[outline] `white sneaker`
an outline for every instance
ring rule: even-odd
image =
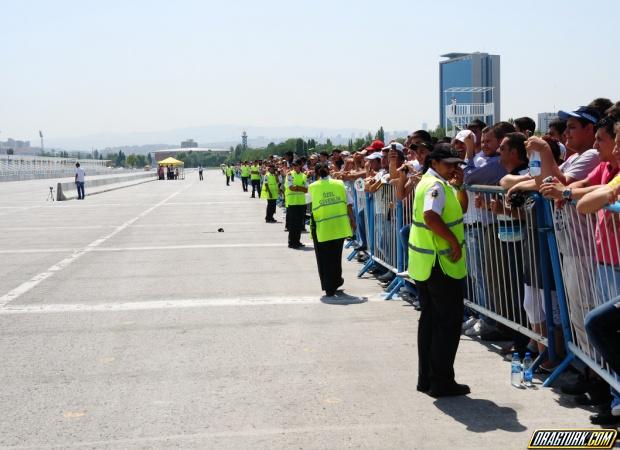
[[[465,335],[470,337],[479,336],[481,331],[482,325],[481,326],[482,321],[478,320],[472,327],[465,331]]]
[[[475,317],[470,317],[467,321],[463,322],[462,326],[462,330],[463,332],[469,329],[475,325],[478,321],[479,320]]]

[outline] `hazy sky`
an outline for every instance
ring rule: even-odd
[[[118,133],[221,124],[282,126],[291,125],[377,129],[418,129],[423,121],[434,127],[438,121],[438,55],[450,52],[487,52],[501,55],[502,119],[562,108],[573,108],[599,95],[620,99],[617,33],[620,2],[613,0],[590,3],[579,1],[466,2],[458,1],[264,1],[137,1],[62,1],[0,0],[0,141],[9,138],[38,140],[39,128],[49,137],[68,137],[102,133]]]

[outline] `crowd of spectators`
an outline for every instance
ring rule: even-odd
[[[488,124],[476,119],[453,137],[437,139],[424,130],[417,130],[401,141],[384,142],[375,140],[352,152],[335,148],[331,153],[319,152],[297,160],[310,183],[316,179],[314,169],[318,162],[329,163],[332,178],[342,180],[351,194],[375,194],[386,185],[394,186],[395,201],[411,202],[413,192],[429,164],[427,157],[432,150],[442,146],[454,150],[465,162],[450,182],[467,206],[464,217],[468,274],[464,296],[478,305],[507,319],[525,325],[538,335],[547,337],[547,314],[552,314],[555,331],[554,359],[547,357],[538,370],[551,374],[565,354],[556,286],[551,277],[552,311],[546,312],[541,269],[537,255],[542,244],[539,240],[535,216],[520,199],[524,193],[535,192],[552,201],[557,245],[562,263],[562,278],[573,340],[580,348],[603,356],[612,371],[620,373],[620,270],[618,248],[620,222],[617,213],[603,208],[618,201],[620,192],[620,104],[601,97],[574,111],[561,111],[547,129],[537,131],[535,121],[528,117]],[[541,343],[501,324],[486,315],[472,310],[463,322],[463,331],[467,336],[494,341],[509,341],[502,349],[503,354],[550,354]],[[594,373],[581,369],[582,373],[577,382],[564,386],[563,391],[575,395],[578,403],[598,406],[601,410],[590,418],[594,424],[620,423],[620,396]],[[281,157],[273,156],[267,160],[241,164],[262,165],[261,174],[271,168],[284,186],[295,156],[290,152]],[[357,209],[357,258],[362,262],[369,260],[366,210],[361,201]],[[401,275],[377,264],[371,270],[384,284]],[[406,283],[403,293],[417,308],[414,283]],[[462,186],[494,186],[497,193],[465,191]],[[534,153],[540,160],[540,171],[530,175],[528,164]],[[407,224],[399,230],[401,244],[406,250],[410,228]],[[594,243],[587,216],[596,216]],[[594,265],[597,277],[589,277],[586,268]],[[594,247],[594,262],[588,249]]]

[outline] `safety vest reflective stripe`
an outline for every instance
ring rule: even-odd
[[[431,229],[424,223],[418,222],[414,220],[413,220],[411,224],[415,226],[427,229]],[[463,219],[460,219],[455,221],[447,223],[446,224],[447,227],[453,227],[459,224],[463,223]]]
[[[336,219],[342,217],[348,217],[348,213],[346,214],[342,214],[334,216],[324,218],[317,220],[313,221],[316,223],[324,222],[324,221]]]
[[[408,243],[408,247],[412,250],[419,253],[428,254],[434,254],[436,251],[432,249],[428,249],[417,247],[410,243]],[[441,255],[446,255],[451,253],[451,249],[444,249],[442,250],[438,250],[437,253]],[[465,241],[461,242],[461,247],[465,246]]]

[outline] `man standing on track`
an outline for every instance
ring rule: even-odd
[[[244,161],[241,166],[241,176],[242,186],[243,192],[248,192],[248,181],[250,174],[250,168],[247,161]]]
[[[265,219],[266,223],[277,223],[274,216],[276,209],[276,204],[280,189],[276,174],[276,169],[274,165],[270,165],[267,172],[264,177],[261,194],[261,198],[267,200],[266,214]]]
[[[353,199],[351,193],[347,191],[342,181],[330,179],[330,172],[327,163],[317,163],[316,170],[317,180],[308,187],[312,201],[312,211],[311,230],[321,285],[321,289],[325,291],[327,296],[333,296],[338,288],[343,285],[344,281],[342,277],[342,254],[344,239],[352,236],[355,225],[355,218],[352,207]]]
[[[301,160],[297,159],[293,161],[292,168],[286,179],[285,194],[287,212],[288,242],[288,247],[297,249],[305,246],[300,241],[301,233],[304,228],[305,223],[306,201],[305,195],[308,190],[307,178],[302,169],[302,164]]]
[[[260,167],[257,159],[250,168],[250,176],[252,187],[252,191],[251,198],[255,198],[255,193],[260,194]]]

